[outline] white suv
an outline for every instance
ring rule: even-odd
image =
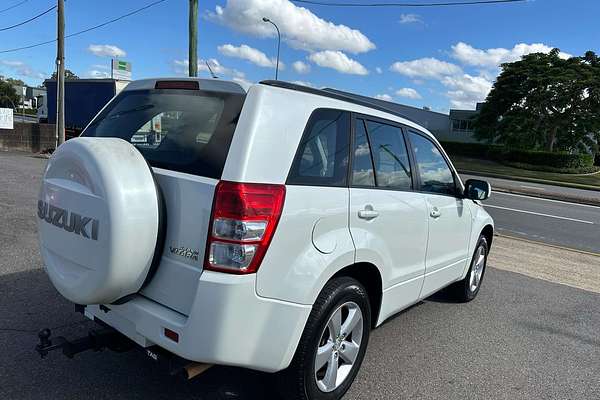
[[[370,331],[392,315],[446,287],[461,301],[473,300],[480,288],[493,235],[493,221],[478,202],[489,196],[490,186],[481,180],[462,183],[441,146],[427,130],[377,103],[344,92],[312,89],[278,81],[264,81],[245,90],[234,82],[196,79],[153,79],[133,82],[101,111],[80,136],[58,147],[45,170],[38,206],[40,246],[48,276],[60,293],[83,309],[86,316],[112,328],[154,355],[159,348],[191,362],[237,366],[277,373],[287,399],[339,399],[348,390],[363,360]]]

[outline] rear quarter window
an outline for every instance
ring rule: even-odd
[[[344,187],[347,183],[349,151],[350,112],[330,109],[317,109],[312,114],[308,122],[299,145],[286,184]]]
[[[222,92],[211,92],[195,90],[159,89],[155,90],[125,91],[118,96],[90,123],[81,136],[89,137],[116,137],[126,140],[136,147],[153,167],[161,168],[219,179],[222,173],[238,118],[244,101],[244,95]]]

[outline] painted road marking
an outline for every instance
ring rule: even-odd
[[[532,186],[520,185],[521,188],[535,189],[536,190],[544,191],[547,189],[543,188],[537,187]]]
[[[535,196],[531,196],[519,194],[505,192],[499,191],[491,191],[496,195],[503,195],[517,197],[524,198],[532,200],[538,200],[557,203],[583,207],[594,208],[598,209],[600,207],[598,206],[591,205],[565,201],[545,198]]]
[[[581,223],[594,225],[595,223],[591,221],[582,220],[566,217],[552,215],[548,214],[540,213],[529,211],[505,207],[490,205],[484,205],[484,207],[488,207],[510,211],[534,215],[545,217],[558,219]]]

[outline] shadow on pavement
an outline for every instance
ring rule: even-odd
[[[53,334],[73,338],[85,335],[95,324],[84,319],[81,315],[74,312],[74,307],[57,293],[41,269],[0,276],[0,293],[4,294],[0,305],[0,356],[0,392],[4,393],[3,398],[16,399],[67,399],[80,398],[93,399],[97,398],[124,399],[201,399],[210,400],[233,399],[279,399],[274,390],[274,378],[268,374],[231,367],[213,367],[193,381],[183,382],[170,376],[140,352],[131,352],[120,354],[108,351],[80,353],[71,361],[58,352],[52,353],[43,361],[34,350],[39,328],[54,327]],[[243,331],[239,338],[243,341]]]

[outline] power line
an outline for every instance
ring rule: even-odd
[[[26,24],[37,19],[53,10],[57,8],[57,6],[54,6],[41,13],[22,22],[13,25],[8,27],[0,28],[0,32],[12,29]]]
[[[159,4],[164,2],[168,0],[158,0],[143,7],[137,9],[128,13],[112,19],[108,21],[102,23],[82,30],[65,36],[65,38],[69,38],[77,36],[91,31],[108,25],[133,15]],[[56,39],[50,40],[26,46],[4,50],[0,50],[0,54],[8,53],[37,47],[56,42]]]
[[[381,3],[356,3],[334,2],[330,2],[315,0],[289,0],[295,3],[311,4],[313,5],[339,7],[428,7],[451,6],[480,5],[510,3],[525,2],[529,0],[475,0],[469,1],[447,2],[416,3],[401,3],[397,2]]]
[[[30,0],[24,0],[7,8],[3,9],[0,10],[0,13],[3,13],[10,10],[15,8],[29,1]]]

